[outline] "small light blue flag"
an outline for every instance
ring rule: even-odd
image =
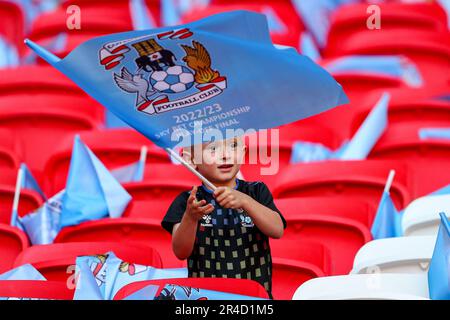
[[[64,191],[63,190],[49,199],[39,208],[33,212],[27,214],[21,218],[19,218],[20,224],[27,235],[31,243],[35,245],[51,244],[61,229],[60,218],[61,218],[62,202]]]
[[[100,219],[108,216],[114,218],[120,217],[126,208],[132,197],[126,191],[108,170],[86,145],[85,145],[77,135],[75,138],[66,186],[62,202],[61,223],[61,227],[75,225],[85,221]]]
[[[328,33],[330,26],[330,18],[332,13],[340,6],[344,4],[360,2],[359,0],[291,0],[294,7],[309,31],[315,38],[320,48],[324,48],[326,44]]]
[[[143,288],[124,298],[123,300],[154,300],[159,289],[159,285],[148,285]]]
[[[430,195],[439,195],[450,194],[450,184],[448,185],[447,185],[431,193]]]
[[[351,140],[343,142],[341,146],[336,150],[332,150],[322,144],[302,141],[295,142],[292,147],[291,159],[291,163],[306,162],[312,162],[330,160],[362,160],[366,159],[370,152],[384,132],[387,126],[388,118],[388,108],[390,97],[389,93],[384,93],[380,99],[372,109]]]
[[[39,280],[46,281],[46,278],[34,267],[30,264],[25,264],[20,266],[6,272],[2,274],[0,274],[0,280]]]
[[[421,128],[423,129],[419,129],[419,135],[420,139],[450,139],[450,128]]]
[[[433,254],[428,273],[428,282],[430,298],[434,300],[450,300],[450,223],[444,212],[440,213],[441,221]]]
[[[7,40],[0,36],[0,68],[13,67],[18,66],[20,61],[19,60],[19,56],[17,50],[13,45],[9,44]]]
[[[268,300],[259,297],[255,297],[236,294],[217,291],[198,288],[193,288],[184,286],[168,284],[164,287],[159,296],[156,297],[155,300]]]
[[[146,163],[147,147],[143,146],[141,150],[141,154],[140,159],[136,162],[111,170],[111,174],[115,177],[115,179],[121,183],[137,182],[141,182],[144,178],[144,174]]]
[[[220,131],[222,139],[244,134],[248,130],[257,130],[271,128],[312,116],[348,102],[347,98],[340,85],[322,68],[306,57],[298,54],[293,50],[279,50],[272,44],[265,15],[247,11],[233,11],[214,15],[198,21],[174,27],[166,27],[152,30],[121,33],[90,39],[79,46],[62,60],[31,41],[26,39],[27,44],[45,60],[70,78],[84,90],[125,122],[161,147],[172,148],[193,145],[192,136],[201,136],[201,142],[211,141],[210,130]]]
[[[389,192],[384,191],[378,207],[374,221],[371,230],[372,235],[374,239],[380,239],[384,238],[397,237],[402,235],[401,222],[403,215],[404,211],[398,212],[390,196]]]
[[[76,287],[81,287],[76,292],[75,299],[88,299],[101,297],[102,300],[112,300],[118,291],[126,285],[138,281],[177,278],[186,278],[188,275],[186,268],[166,269],[159,269],[152,267],[125,262],[115,256],[113,252],[109,252],[104,254],[93,256],[88,256],[78,257],[76,261],[77,268],[80,272],[79,279],[82,279],[82,282],[77,281]],[[91,274],[89,277],[84,273]]]
[[[321,55],[310,33],[305,31],[301,35],[300,48],[300,52],[314,61],[317,61],[321,59]]]
[[[156,24],[152,17],[149,14],[147,6],[144,0],[130,0],[129,4],[132,21],[134,30],[144,30],[154,28],[156,27]]]
[[[342,153],[339,157],[340,160],[362,160],[366,158],[386,129],[388,120],[388,109],[390,97],[389,93],[384,93],[352,138]]]
[[[326,65],[325,68],[334,75],[351,72],[353,73],[372,74],[393,77],[398,79],[413,87],[420,87],[423,83],[421,75],[414,63],[404,56],[384,55],[368,56],[370,55],[353,55],[338,58]]]
[[[29,169],[25,163],[22,163],[20,167],[21,167],[23,173],[22,178],[21,189],[29,189],[35,191],[40,195],[43,200],[47,200],[47,197],[41,188]]]

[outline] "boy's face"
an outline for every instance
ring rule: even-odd
[[[200,146],[196,146],[192,147],[193,154],[191,156],[192,161],[198,171],[213,183],[224,183],[230,181],[236,177],[244,158],[246,147],[241,138],[237,137],[226,140],[218,141],[201,144],[201,153],[199,156],[200,150]]]

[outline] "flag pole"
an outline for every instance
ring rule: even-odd
[[[391,185],[392,185],[395,174],[395,170],[391,169],[388,176],[387,181],[385,185],[384,192],[389,193],[390,191]]]
[[[16,183],[12,209],[11,220],[11,225],[12,223],[15,227],[16,225],[16,221],[18,217],[18,208],[20,196],[20,194],[22,186],[23,174],[23,170],[21,166],[18,170]]]
[[[164,149],[174,158],[187,168],[190,172],[197,176],[204,184],[210,188],[210,189],[215,190],[218,188],[201,174],[196,170],[176,152],[173,149],[169,148]]]
[[[142,163],[145,163],[147,158],[148,148],[148,147],[144,145],[141,147],[140,160],[138,160]]]

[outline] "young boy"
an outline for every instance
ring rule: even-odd
[[[169,208],[162,222],[162,227],[172,234],[172,246],[175,254],[180,260],[188,259],[188,277],[215,277],[252,279],[263,285],[272,299],[272,262],[268,238],[280,238],[286,226],[286,222],[274,203],[272,195],[266,185],[261,182],[247,182],[236,178],[246,150],[241,138],[233,138],[227,140],[201,145],[201,156],[193,155],[198,146],[190,148],[190,162],[200,173],[218,188],[214,191],[203,185],[182,193],[176,198]]]

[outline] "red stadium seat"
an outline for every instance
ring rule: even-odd
[[[66,283],[54,281],[25,280],[0,280],[0,297],[7,297],[12,299],[10,300],[23,299],[40,299],[63,300],[73,300],[74,290],[67,287]]]
[[[21,252],[28,247],[28,240],[26,235],[22,231],[17,228],[4,224],[0,224],[0,274],[1,274],[9,270],[13,267],[14,261]]]
[[[69,266],[74,266],[77,257],[80,256],[102,254],[111,251],[118,257],[124,261],[158,268],[162,268],[161,258],[158,252],[147,245],[130,243],[104,242],[79,242],[75,243],[61,243],[46,245],[41,245],[33,246],[23,251],[14,262],[14,268],[28,263],[33,265],[47,280],[58,281],[66,281],[70,275],[74,273],[75,269],[69,269]]]
[[[19,49],[19,53],[21,52],[23,38],[24,34],[25,14],[18,5],[13,2],[9,1],[0,1],[0,37],[7,39],[8,42],[13,45]]]
[[[148,146],[147,162],[150,167],[154,163],[170,163],[169,157],[163,149],[155,146],[152,142],[136,131],[129,129],[109,129],[104,130],[85,132],[80,133],[80,137],[103,163],[107,168],[111,169],[138,161],[142,146]],[[45,189],[51,194],[55,193],[64,188],[71,158],[73,142],[73,136],[63,140],[45,165],[45,174],[46,180],[45,185]]]
[[[54,107],[60,109],[70,109],[81,113],[91,118],[100,124],[104,123],[104,112],[105,108],[81,90],[77,85],[51,66],[23,66],[1,70],[0,71],[0,106],[7,106],[22,107],[17,105],[19,101],[23,100],[22,104],[29,104],[31,99],[36,108],[41,109],[43,104],[46,107]]]
[[[11,215],[15,190],[15,186],[11,185],[0,185],[0,223],[10,224]],[[42,200],[40,196],[37,192],[31,190],[23,189],[21,191],[18,212],[19,216],[25,215],[35,210],[42,205]]]
[[[274,197],[279,198],[314,196],[321,196],[344,197],[350,201],[355,200],[363,200],[377,207],[383,191],[389,171],[392,169],[396,170],[396,175],[391,190],[391,196],[395,204],[399,210],[405,207],[411,200],[408,191],[410,184],[406,165],[398,161],[364,160],[366,161],[330,161],[311,163],[294,164],[287,167],[279,177],[277,185],[273,191]]]
[[[357,199],[353,199],[350,202],[347,197],[332,197],[322,196],[309,197],[299,197],[275,199],[275,203],[286,219],[296,216],[299,211],[305,214],[332,216],[353,220],[370,228],[372,225],[377,207],[372,203]]]
[[[323,245],[329,249],[333,266],[331,273],[333,275],[347,274],[352,268],[354,257],[360,248],[366,243],[372,239],[371,233],[367,226],[354,220],[335,216],[331,216],[312,214],[306,214],[296,210],[294,213],[289,214],[289,218],[286,219],[288,226],[283,237],[284,240],[297,240],[301,239],[307,241],[317,242]],[[287,209],[282,208],[281,211],[287,212]]]
[[[313,123],[303,124],[301,120],[293,123],[281,126],[273,130],[262,131],[256,135],[247,135],[244,140],[247,147],[247,152],[245,161],[241,168],[241,172],[245,180],[250,181],[264,181],[270,188],[274,186],[278,175],[290,162],[293,143],[300,140],[305,141],[321,143],[332,148],[337,148],[342,141],[340,135],[335,133],[321,123]]]
[[[81,131],[94,129],[97,125],[93,120],[77,111],[73,111],[69,109],[49,107],[42,106],[38,110],[34,105],[30,105],[29,102],[14,100],[16,105],[9,105],[10,107],[0,107],[0,126],[5,127],[13,131],[22,141],[24,148],[24,160],[29,166],[33,170],[38,172],[43,170],[45,162],[54,150],[55,144],[55,137],[60,138],[66,136],[70,136]]]
[[[109,6],[104,6],[100,8],[96,8],[91,6],[83,6],[81,12],[81,28],[77,29],[69,30],[66,25],[68,16],[66,9],[61,7],[53,11],[41,14],[34,22],[32,28],[29,38],[38,41],[45,38],[54,36],[61,32],[67,32],[68,34],[77,33],[94,33],[98,36],[113,33],[128,31],[132,30],[133,28],[129,11],[122,8],[118,8],[110,3]],[[81,4],[75,3],[79,6]]]
[[[370,153],[369,158],[374,159],[390,159],[403,161],[410,165],[411,173],[414,178],[414,183],[413,190],[411,191],[413,198],[423,196],[440,188],[450,183],[450,173],[447,169],[450,165],[450,140],[446,139],[420,139],[418,132],[419,128],[426,126],[419,121],[413,122],[411,121],[407,123],[400,123],[389,127]]]
[[[380,9],[382,17],[382,31],[403,28],[411,30],[445,31],[447,28],[447,22],[446,13],[438,3],[381,3],[377,4]],[[366,22],[368,18],[368,5],[363,3],[345,5],[338,8],[333,14],[327,43],[331,46],[339,46],[342,40],[345,40],[350,34],[366,30]]]
[[[198,288],[206,290],[216,291],[262,298],[268,299],[268,295],[264,288],[256,281],[244,279],[222,278],[179,278],[177,279],[173,279],[151,280],[135,282],[125,286],[118,291],[113,300],[122,300],[146,286],[153,285],[159,286],[158,294],[168,284]]]
[[[450,32],[426,32],[418,31],[412,32],[408,29],[402,30],[385,30],[381,29],[376,32],[369,30],[364,31],[348,36],[345,41],[341,41],[338,46],[326,48],[327,57],[345,55],[369,54],[378,55],[392,55],[402,54],[409,58],[412,62],[416,64],[427,88],[437,86],[448,86],[448,82],[450,78],[449,74],[443,74],[442,70],[448,68],[450,57]]]
[[[290,300],[298,286],[307,281],[314,278],[328,275],[331,271],[331,258],[328,249],[324,246],[318,243],[294,240],[272,240],[270,244],[271,245],[273,273],[272,276],[272,292],[274,299]]]
[[[147,218],[162,219],[173,200],[182,192],[191,190],[194,183],[187,181],[182,181],[178,179],[171,178],[167,179],[154,179],[143,182],[123,184],[124,186],[133,199],[132,204],[125,214],[125,216]]]
[[[163,266],[166,268],[172,268],[181,267],[186,265],[185,261],[181,261],[177,259],[172,250],[171,241],[171,235],[161,227],[161,221],[154,219],[120,218],[116,219],[105,219],[83,223],[79,225],[62,229],[55,240],[54,243],[79,242],[113,242],[136,243],[142,243],[151,246],[159,252],[163,260]]]
[[[22,146],[21,142],[14,133],[10,130],[0,128],[0,170],[13,170],[17,170],[20,164],[20,159],[22,155]]]
[[[435,99],[409,99],[397,99],[390,102],[388,110],[388,119],[390,127],[402,123],[415,123],[423,127],[445,126],[450,127],[450,102],[448,101]],[[371,108],[360,108],[359,112],[355,116],[351,128],[353,135],[371,110]]]

